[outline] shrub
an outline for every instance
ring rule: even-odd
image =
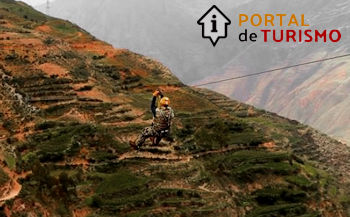
[[[78,89],[78,91],[88,91],[92,90],[94,86],[88,85],[86,85]]]
[[[74,53],[76,52],[70,51],[66,51],[66,50],[62,52],[62,57],[64,57],[66,59],[74,59],[79,57],[78,54]]]
[[[199,128],[194,134],[196,144],[207,149],[211,149],[233,144],[244,144],[254,146],[258,145],[264,142],[264,138],[262,133],[256,132],[254,131],[248,126],[242,122],[225,122],[221,120],[218,120]]]
[[[46,121],[41,123],[40,123],[35,126],[35,130],[45,130],[56,127],[57,126],[57,122],[51,121]]]
[[[81,63],[72,70],[71,73],[75,78],[85,79],[89,77],[90,75],[89,70],[88,72],[87,66],[83,63]]]
[[[269,187],[259,190],[258,190],[253,194],[255,199],[259,204],[264,205],[272,205],[280,201],[295,203],[296,202],[302,202],[306,200],[307,196],[306,192],[298,190],[289,189],[285,187],[279,186],[269,186]]]
[[[16,123],[12,120],[4,120],[3,123],[3,127],[8,130],[12,130],[14,128],[15,124]]]
[[[141,78],[140,76],[128,76],[128,78],[127,76],[123,82],[123,84],[129,84],[138,82],[142,79]]]
[[[89,207],[97,208],[101,207],[102,203],[102,201],[100,197],[96,196],[94,196],[87,198],[85,201],[86,205],[91,206]]]
[[[12,53],[5,56],[5,60],[8,61],[13,61],[19,58],[18,54],[14,52],[12,52]]]
[[[55,41],[52,37],[48,37],[44,39],[43,43],[46,45],[51,45],[55,43]]]

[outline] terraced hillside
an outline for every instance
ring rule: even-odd
[[[349,216],[349,149],[344,145],[304,125],[229,99],[212,91],[187,87],[171,74],[169,70],[156,61],[129,51],[115,49],[109,45],[96,39],[78,27],[68,22],[51,18],[35,11],[27,5],[10,0],[0,0],[0,77],[0,138],[1,150],[0,191],[1,215],[6,216],[238,216],[305,216]],[[128,141],[136,138],[143,127],[148,126],[152,120],[149,104],[151,92],[160,87],[171,99],[176,115],[172,130],[172,137],[162,141],[159,147],[152,147],[149,141],[139,152],[129,149]]]

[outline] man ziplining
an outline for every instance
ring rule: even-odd
[[[170,132],[171,122],[174,117],[174,113],[172,109],[169,105],[170,105],[170,100],[168,97],[164,97],[160,90],[156,90],[153,94],[151,105],[151,109],[153,116],[153,122],[151,126],[144,128],[142,132],[135,141],[130,141],[130,145],[133,149],[138,150],[144,143],[147,138],[153,138],[153,145],[158,145],[162,138],[169,136]],[[160,106],[161,107],[157,108],[156,103],[158,95],[161,98],[159,102]]]

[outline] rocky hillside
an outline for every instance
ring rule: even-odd
[[[183,84],[158,62],[127,50],[115,49],[108,44],[97,40],[80,28],[68,22],[45,16],[24,4],[9,0],[0,0],[0,79],[0,142],[1,146],[0,197],[2,216],[227,216],[302,216],[306,217],[329,216],[349,216],[350,151],[346,146],[304,125],[229,99],[222,95],[208,90],[191,88]],[[176,114],[172,130],[172,138],[161,142],[160,147],[153,147],[148,143],[139,151],[130,150],[128,141],[136,138],[143,127],[149,126],[152,120],[149,107],[151,92],[159,87],[171,98]]]
[[[233,2],[229,0],[208,0],[204,1],[196,0],[192,1],[180,0],[166,1],[168,0],[148,0],[148,2],[135,0],[126,1],[120,0],[103,0],[103,2],[79,0],[72,1],[68,0],[51,1],[49,13],[52,16],[68,20],[79,25],[97,37],[112,44],[116,47],[127,48],[136,52],[141,53],[159,60],[171,69],[177,77],[186,82],[194,81],[216,71],[217,67],[221,66],[231,59],[233,55],[225,55],[228,53],[213,48],[211,44],[204,40],[199,40],[201,37],[201,30],[196,21],[215,3],[224,8],[229,9],[250,0]],[[220,43],[219,47],[225,47],[232,51],[237,50],[236,46],[232,47],[232,40],[223,45]],[[46,5],[36,7],[42,12],[46,13]],[[145,11],[144,8],[151,8]]]
[[[138,1],[104,0],[102,4],[95,1],[75,0],[77,1],[59,0],[51,4],[50,15],[70,20],[80,25],[100,38],[109,42],[118,47],[126,47],[138,52],[154,57],[170,67],[175,74],[182,80],[188,83],[200,80],[205,81],[222,79],[289,65],[349,53],[349,13],[350,3],[345,0],[321,0],[316,2],[311,0],[290,2],[286,0],[246,1],[185,1],[181,0],[171,1],[149,1],[141,3]],[[345,142],[350,143],[349,123],[350,115],[347,108],[349,104],[348,91],[348,81],[349,59],[342,60],[313,65],[309,67],[301,67],[278,73],[274,77],[270,75],[208,87],[233,98],[279,114],[312,126]],[[304,14],[312,29],[340,29],[343,35],[342,41],[336,44],[328,43],[298,43],[268,44],[262,43],[261,36],[257,43],[242,43],[237,40],[237,35],[247,27],[238,28],[236,22],[236,14],[242,13],[251,14],[258,12],[264,14],[274,14],[282,12],[288,14]],[[196,23],[198,19],[212,4],[217,4],[231,19],[235,24],[235,28],[229,28],[229,38],[221,41],[214,50],[208,40],[200,40],[201,30]],[[143,9],[148,6],[152,7],[152,14]],[[45,6],[38,8],[45,13]],[[252,29],[248,27],[251,31],[259,32],[256,28]]]

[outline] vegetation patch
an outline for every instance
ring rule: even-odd
[[[296,173],[299,169],[296,165],[292,165],[288,162],[290,158],[289,153],[273,153],[266,151],[256,151],[253,150],[249,151],[240,151],[222,156],[208,157],[206,163],[208,169],[227,176],[233,179],[238,183],[251,182],[255,180],[259,175],[263,175],[272,174],[285,176],[291,174]]]
[[[68,22],[59,20],[53,20],[47,23],[47,24],[53,28],[59,35],[67,36],[72,35],[78,32],[79,28],[76,26]]]
[[[300,176],[290,176],[286,177],[286,181],[288,181],[288,182],[296,185],[304,189],[309,189],[313,187],[317,189],[317,186],[313,185],[315,184],[313,183],[308,179],[306,177],[302,176],[298,175]]]
[[[0,186],[2,186],[8,182],[9,181],[9,177],[8,176],[1,167],[0,170]]]

